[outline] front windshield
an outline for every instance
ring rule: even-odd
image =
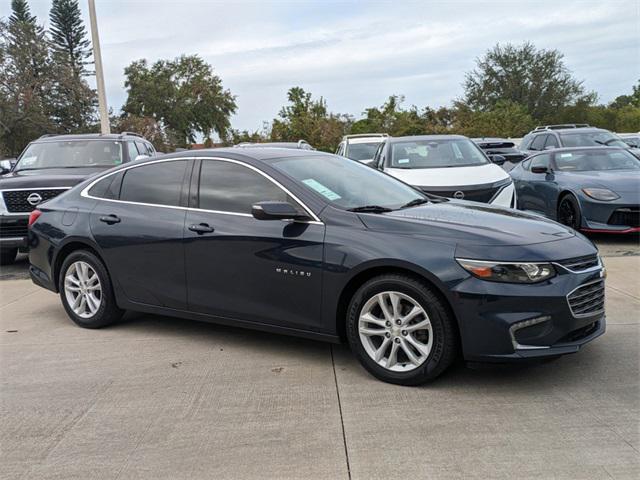
[[[583,151],[557,154],[555,160],[557,170],[562,171],[597,171],[620,170],[640,170],[640,160],[626,150],[606,151],[598,150],[592,151]]]
[[[60,168],[99,167],[113,167],[122,163],[122,145],[120,141],[98,140],[87,140],[85,141],[51,141],[39,143],[34,143],[28,146],[16,166],[15,171],[26,170]]]
[[[282,158],[272,162],[273,167],[290,177],[294,179],[307,189],[316,193],[335,206],[344,209],[350,209],[368,206],[378,206],[387,209],[397,209],[415,200],[426,200],[425,195],[405,184],[379,171],[360,163],[337,156],[313,156],[305,157]]]
[[[350,159],[360,161],[373,159],[376,152],[381,142],[373,142],[371,143],[349,143],[348,146],[347,151],[345,156]]]
[[[600,146],[628,147],[627,144],[618,137],[607,131],[593,131],[589,132],[565,133],[560,135],[564,147],[569,147]]]
[[[392,143],[390,163],[390,168],[413,169],[440,168],[485,165],[489,162],[482,152],[474,143],[467,139],[448,139],[444,140],[420,140]]]

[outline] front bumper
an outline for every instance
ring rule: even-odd
[[[581,230],[588,232],[619,233],[627,233],[640,232],[640,203],[637,192],[622,194],[621,198],[611,202],[599,201],[583,197],[579,199],[582,215],[582,226]]]
[[[557,356],[577,352],[581,347],[604,333],[606,328],[604,306],[581,313],[574,313],[572,306],[579,312],[580,302],[589,301],[593,284],[598,287],[597,295],[602,295],[593,302],[604,301],[604,269],[596,267],[582,273],[572,272],[556,264],[557,276],[545,282],[525,285],[490,282],[471,277],[458,284],[454,289],[456,312],[460,321],[463,352],[465,360],[483,362],[500,362],[523,361]],[[584,298],[580,298],[581,292],[588,292]]]
[[[0,248],[18,248],[24,251],[27,247],[28,223],[29,214],[23,215],[4,215],[0,215]]]

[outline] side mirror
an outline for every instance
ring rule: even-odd
[[[0,161],[0,175],[3,175],[9,173],[12,169],[14,165],[15,164],[11,162],[11,160],[7,159],[9,160],[4,160]]]
[[[148,155],[140,154],[135,157],[135,161],[142,160],[142,159],[151,158]]]
[[[537,174],[543,174],[550,173],[550,171],[548,167],[542,166],[533,166],[535,167],[531,167],[531,172]]]
[[[506,158],[505,156],[496,154],[497,155],[492,155],[490,156],[490,160],[494,163],[498,165],[502,165],[506,162]]]
[[[264,201],[252,205],[252,213],[253,217],[259,220],[305,220],[309,218],[306,214],[302,213],[295,207],[288,202],[268,201]]]

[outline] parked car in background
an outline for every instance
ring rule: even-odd
[[[317,150],[310,145],[307,141],[303,140],[299,140],[298,142],[275,142],[255,143],[247,142],[239,143],[233,147],[240,148],[285,148],[292,149],[313,150]]]
[[[513,141],[509,139],[499,138],[490,138],[484,137],[482,138],[475,138],[471,140],[478,145],[486,154],[492,162],[501,166],[507,171],[511,170],[514,166],[524,159],[527,155],[518,149]]]
[[[455,135],[428,135],[424,136],[388,137],[377,151],[373,166],[427,193],[445,197],[488,203],[505,207],[515,207],[515,192],[511,178],[507,172],[490,161],[480,148],[467,137]]]
[[[89,180],[31,213],[29,269],[34,283],[58,293],[70,319],[84,328],[99,328],[118,320],[125,310],[142,311],[337,342],[347,340],[355,356],[371,374],[387,382],[414,386],[437,378],[460,356],[471,361],[529,361],[572,353],[605,332],[604,275],[594,244],[569,228],[533,214],[440,198],[435,200],[396,179],[345,157],[297,149],[232,148],[178,153],[123,166]]]
[[[565,148],[536,154],[525,160],[510,172],[516,187],[519,209],[536,212],[578,230],[593,232],[627,233],[640,231],[640,161],[626,149],[610,147],[584,147],[582,148]]]
[[[640,133],[621,133],[617,135],[628,145],[632,148],[636,149],[640,149]]]
[[[622,139],[608,130],[592,127],[587,124],[563,124],[559,125],[553,125],[539,126],[524,137],[520,145],[520,150],[530,155],[540,151],[549,150],[557,148],[572,147],[607,146],[626,148],[631,148]]]
[[[18,158],[14,167],[7,173],[0,177],[0,264],[4,265],[13,263],[19,250],[26,250],[27,224],[29,215],[40,203],[50,200],[92,175],[129,161],[157,155],[153,145],[141,136],[135,133],[125,132],[120,134],[105,135],[95,134],[69,135],[46,135],[30,143]]]
[[[386,134],[356,134],[344,136],[336,151],[336,154],[370,165],[373,161],[376,152],[381,143],[389,136]]]

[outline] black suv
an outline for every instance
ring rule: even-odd
[[[27,225],[30,212],[39,204],[53,198],[91,176],[110,168],[141,157],[151,157],[157,154],[151,143],[138,134],[127,132],[119,134],[46,135],[30,143],[18,158],[17,163],[0,177],[0,264],[4,265],[13,263],[19,250],[26,250]]]
[[[481,138],[473,138],[472,141],[481,148],[494,163],[502,166],[505,170],[509,171],[517,164],[524,159],[527,155],[518,149],[513,140],[502,138],[493,138],[483,137]]]
[[[565,147],[611,146],[625,148],[630,148],[622,139],[608,130],[594,127],[587,124],[563,124],[559,125],[551,125],[539,126],[524,137],[520,144],[520,150],[530,155],[539,151]]]

